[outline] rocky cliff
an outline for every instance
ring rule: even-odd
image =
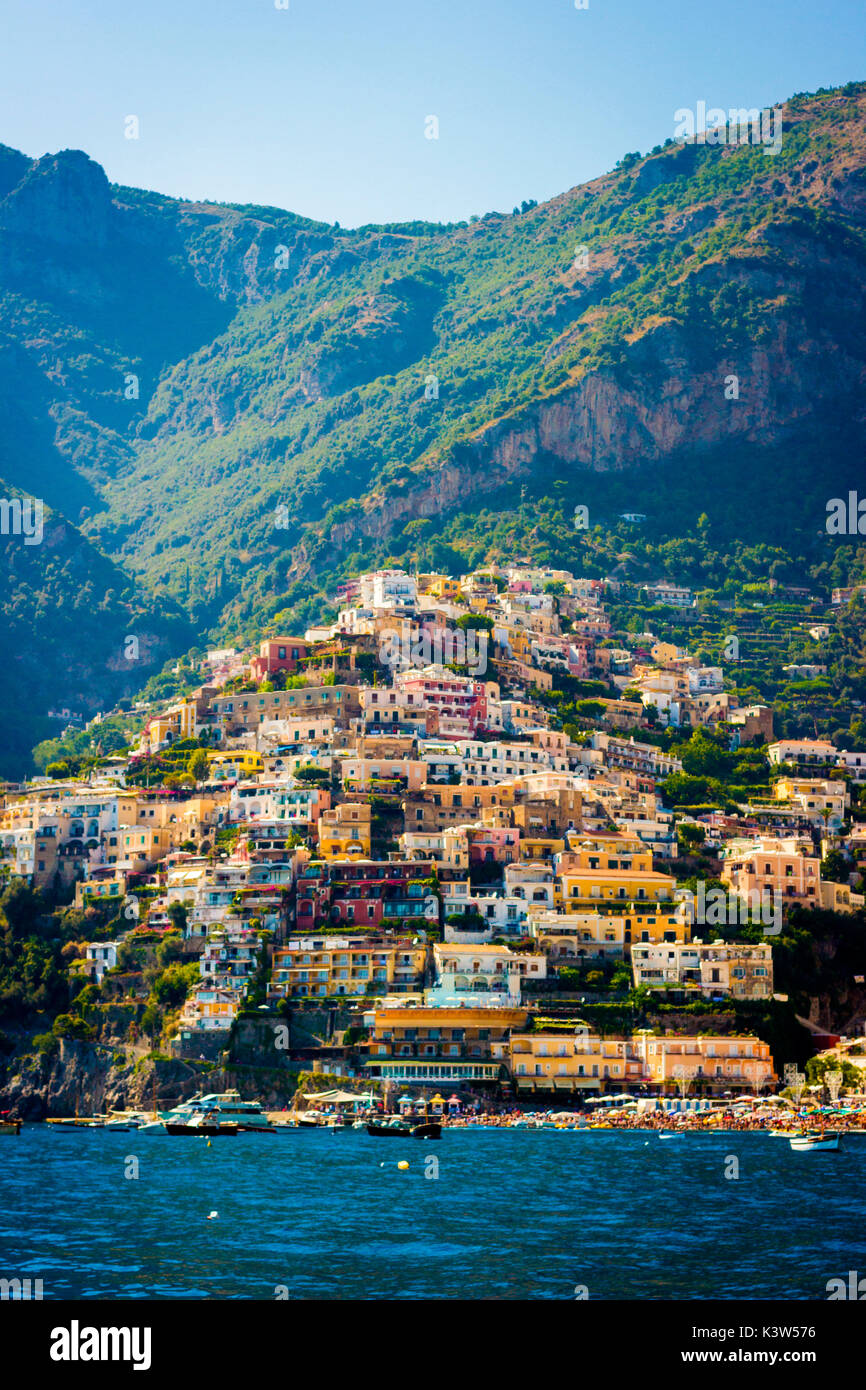
[[[175,605],[215,636],[267,620],[367,546],[399,541],[407,524],[427,517],[441,529],[456,512],[499,506],[514,482],[536,480],[553,466],[572,479],[625,476],[634,506],[707,456],[748,455],[745,471],[774,485],[780,449],[814,451],[824,496],[839,494],[866,433],[864,417],[866,241],[866,86],[793,98],[782,106],[782,146],[772,156],[731,128],[724,143],[667,144],[545,204],[508,216],[492,213],[470,224],[339,229],[276,209],[195,204],[109,184],[102,170],[78,150],[32,160],[0,147],[0,475],[8,489],[29,489],[79,528],[86,546],[111,561],[141,607]],[[735,491],[724,468],[712,467],[707,492]],[[850,438],[822,448],[829,426],[842,419]],[[29,643],[38,656],[46,651],[48,632],[36,626]],[[814,519],[805,511],[785,522],[813,535]],[[6,675],[9,705],[19,689]]]

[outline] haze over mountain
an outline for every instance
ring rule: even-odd
[[[784,103],[782,148],[771,156],[762,144],[669,143],[543,205],[453,226],[416,224],[343,230],[275,209],[191,203],[109,184],[101,168],[78,150],[33,159],[0,146],[0,495],[32,492],[50,508],[42,545],[0,537],[4,584],[2,708],[6,742],[0,772],[20,772],[32,743],[59,729],[46,712],[62,704],[88,715],[135,691],[169,657],[203,638],[242,635],[274,621],[302,623],[319,610],[337,574],[388,556],[432,566],[506,555],[511,544],[582,566],[581,539],[568,524],[572,503],[586,501],[593,521],[628,506],[646,512],[659,534],[677,535],[705,513],[723,541],[744,534],[814,550],[828,499],[862,480],[866,366],[866,84]],[[139,659],[124,656],[130,633],[139,639]]]

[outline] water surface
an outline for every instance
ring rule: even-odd
[[[0,1140],[0,1276],[42,1278],[45,1297],[274,1299],[279,1288],[295,1299],[573,1299],[580,1285],[595,1299],[826,1298],[827,1279],[866,1268],[866,1137],[848,1140],[840,1153],[794,1154],[786,1141],[755,1133],[697,1135],[664,1142],[648,1132],[446,1130],[440,1142],[372,1138],[361,1132],[296,1131],[286,1135],[207,1140],[30,1125]],[[137,1159],[139,1178],[125,1178]]]

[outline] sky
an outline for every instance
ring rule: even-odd
[[[0,141],[35,157],[64,148],[81,148],[101,164],[112,181],[189,199],[275,206],[343,226],[405,220],[457,221],[493,210],[507,212],[526,198],[542,201],[606,171],[627,151],[648,149],[673,135],[678,108],[771,106],[794,93],[866,78],[866,5],[863,0],[729,0],[710,6],[674,0],[589,0],[584,9],[571,0],[140,0],[0,0]]]

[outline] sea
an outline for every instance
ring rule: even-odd
[[[361,1131],[296,1130],[275,1136],[248,1134],[213,1140],[31,1124],[0,1140],[0,1277],[41,1280],[42,1299],[433,1300],[611,1300],[826,1299],[828,1281],[866,1267],[866,1136],[846,1140],[838,1153],[795,1153],[785,1140],[754,1132],[691,1134],[663,1142],[651,1131],[446,1129],[440,1141],[372,1137]]]

